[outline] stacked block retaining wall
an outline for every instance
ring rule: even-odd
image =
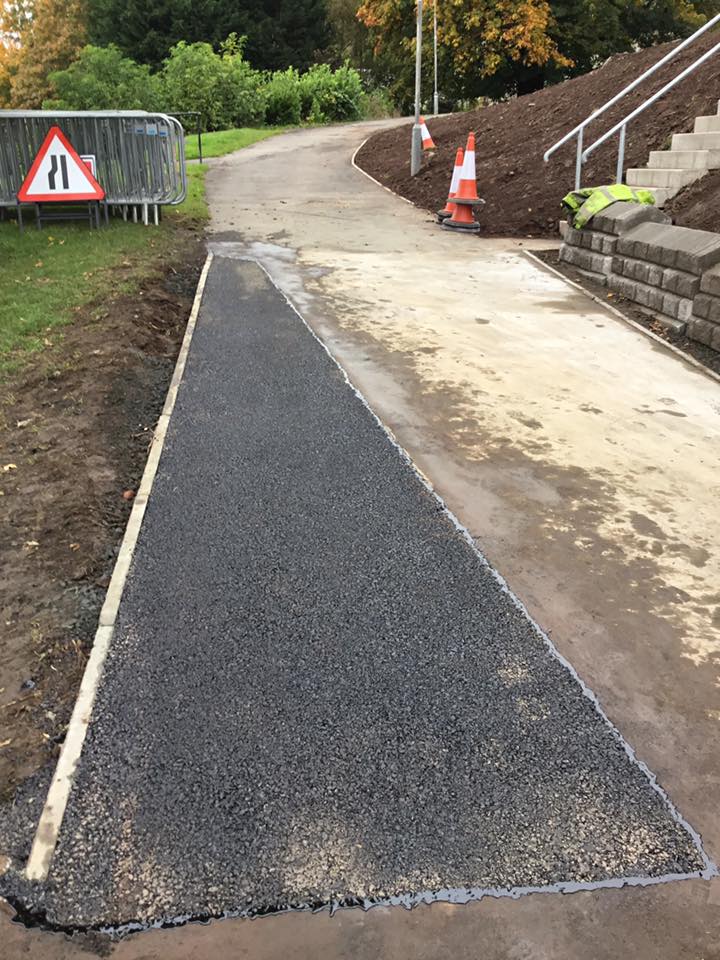
[[[618,202],[595,217],[580,231],[563,224],[560,258],[627,299],[654,313],[667,328],[720,351],[720,234],[674,226],[666,214],[654,207]]]

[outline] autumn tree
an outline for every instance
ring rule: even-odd
[[[594,0],[593,4],[584,0],[441,0],[437,3],[441,90],[452,101],[487,95],[495,97],[532,90],[591,69],[612,54],[687,35],[720,7],[720,0]],[[395,65],[395,89],[409,102],[412,89],[416,0],[363,0],[357,14],[373,36],[379,62],[391,60]],[[433,0],[425,0],[424,47],[430,56]],[[430,72],[425,70],[427,84]]]
[[[86,14],[84,0],[34,0],[33,4],[20,2],[5,5],[5,16],[1,22],[0,33],[4,38],[0,52],[0,100],[14,108],[27,109],[39,108],[50,93],[48,76],[52,71],[65,69],[76,57],[86,41]]]

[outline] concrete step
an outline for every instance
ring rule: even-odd
[[[716,150],[695,150],[673,151],[667,150],[651,151],[648,164],[649,168],[706,170],[720,168],[720,149]]]
[[[700,116],[695,118],[694,131],[696,133],[711,133],[720,132],[720,115],[712,115],[708,116]]]
[[[666,201],[676,194],[678,190],[674,188],[663,188],[643,183],[641,184],[629,184],[634,189],[645,189],[650,191],[654,195],[656,206],[662,207]]]
[[[627,171],[626,182],[630,187],[640,184],[655,187],[674,188],[678,190],[687,184],[697,179],[701,174],[699,170],[687,169],[632,168]]]
[[[671,147],[672,151],[705,150],[720,150],[720,132],[716,133],[708,132],[710,133],[691,133],[675,134],[672,136]]]

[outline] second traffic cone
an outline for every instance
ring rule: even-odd
[[[422,145],[423,150],[435,149],[435,145],[427,126],[424,117],[420,116],[419,121],[421,127]]]
[[[455,208],[451,200],[455,197],[458,190],[464,157],[463,147],[459,147],[457,151],[448,195],[448,199],[444,208],[438,211],[437,215],[440,222],[452,216]]]
[[[472,206],[483,206],[485,201],[479,198],[477,192],[475,161],[475,134],[471,132],[468,137],[457,194],[453,199],[454,210],[452,216],[448,219],[443,220],[442,226],[449,229],[455,229],[468,232],[477,232],[480,228],[473,216]]]

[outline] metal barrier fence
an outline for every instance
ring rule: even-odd
[[[100,111],[96,112],[0,110],[0,207],[16,206],[18,191],[50,128],[58,124],[79,154],[93,154],[96,158],[96,177],[106,193],[105,203],[126,209],[142,207],[144,222],[148,220],[148,207],[155,207],[155,219],[158,206],[179,204],[186,198],[187,186],[183,127],[176,118],[163,114],[140,111]]]

